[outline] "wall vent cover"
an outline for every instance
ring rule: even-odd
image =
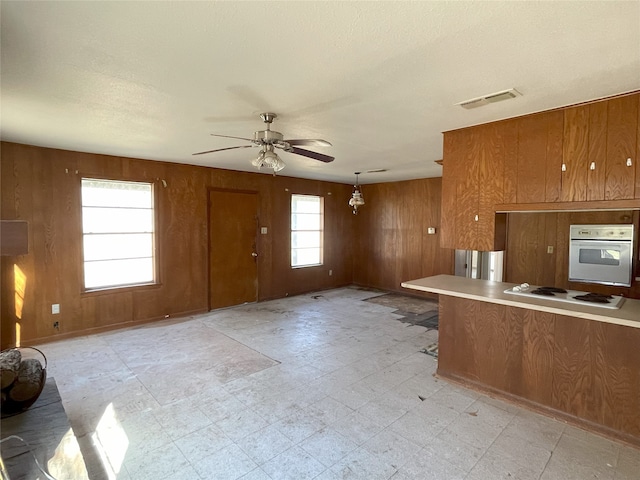
[[[522,95],[515,89],[509,89],[502,91],[493,93],[472,99],[460,102],[455,104],[460,106],[466,109],[471,109],[480,107],[491,103],[495,103],[500,101],[512,99]]]

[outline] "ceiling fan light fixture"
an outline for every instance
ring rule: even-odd
[[[260,151],[257,158],[252,161],[252,165],[253,165],[259,169],[263,168],[263,167],[272,169],[274,173],[279,171],[283,169],[286,165],[274,151],[272,146],[271,148],[268,147],[264,150]]]

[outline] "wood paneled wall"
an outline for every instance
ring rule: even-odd
[[[453,274],[453,250],[440,248],[440,239],[442,178],[431,178],[416,180],[365,185],[361,188],[367,205],[360,209],[356,218],[354,262],[354,284],[394,291],[405,291],[399,284],[404,281],[445,273]],[[427,235],[427,227],[435,227],[437,234]],[[345,206],[348,201],[339,199]]]
[[[508,214],[507,243],[505,266],[505,282],[521,283],[526,282],[538,285],[544,285],[611,294],[622,295],[632,298],[640,298],[640,282],[632,283],[632,287],[610,287],[602,285],[568,282],[569,228],[571,224],[626,224],[631,223],[635,224],[636,241],[634,245],[638,245],[638,235],[640,228],[640,211],[591,211],[589,212],[566,212],[512,213]],[[640,273],[638,258],[640,252],[636,251],[634,256],[636,272]],[[553,246],[553,253],[547,253],[548,246]]]
[[[259,299],[263,300],[350,284],[353,278],[352,244],[355,221],[346,203],[351,193],[350,185],[151,161],[58,150],[3,142],[1,146],[2,203],[1,218],[5,220],[26,219],[29,224],[29,254],[2,258],[1,323],[2,347],[13,345],[18,334],[22,345],[80,333],[88,333],[118,326],[205,311],[208,307],[207,257],[208,253],[207,216],[208,188],[223,188],[254,191],[259,195],[260,225],[268,227],[270,233],[259,236]],[[158,226],[160,285],[82,294],[80,176],[94,176],[155,182],[158,193]],[[325,241],[324,264],[318,268],[290,269],[289,201],[291,193],[323,195],[325,199]],[[24,294],[16,281],[15,272],[25,280]],[[55,303],[60,304],[61,314],[52,315],[50,306]],[[60,326],[58,331],[52,326],[57,320]]]

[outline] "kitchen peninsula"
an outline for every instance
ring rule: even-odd
[[[439,340],[438,375],[476,389],[500,396],[578,425],[640,446],[640,300],[626,299],[620,309],[606,309],[595,306],[570,304],[544,299],[522,297],[503,293],[515,284],[471,279],[445,274],[401,283],[404,288],[439,294]]]

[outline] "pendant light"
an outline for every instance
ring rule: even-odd
[[[358,177],[361,172],[355,172],[356,180],[352,194],[352,196],[349,201],[349,205],[353,208],[353,214],[356,215],[358,214],[358,207],[364,206],[365,204],[364,198],[363,198],[358,181]]]

